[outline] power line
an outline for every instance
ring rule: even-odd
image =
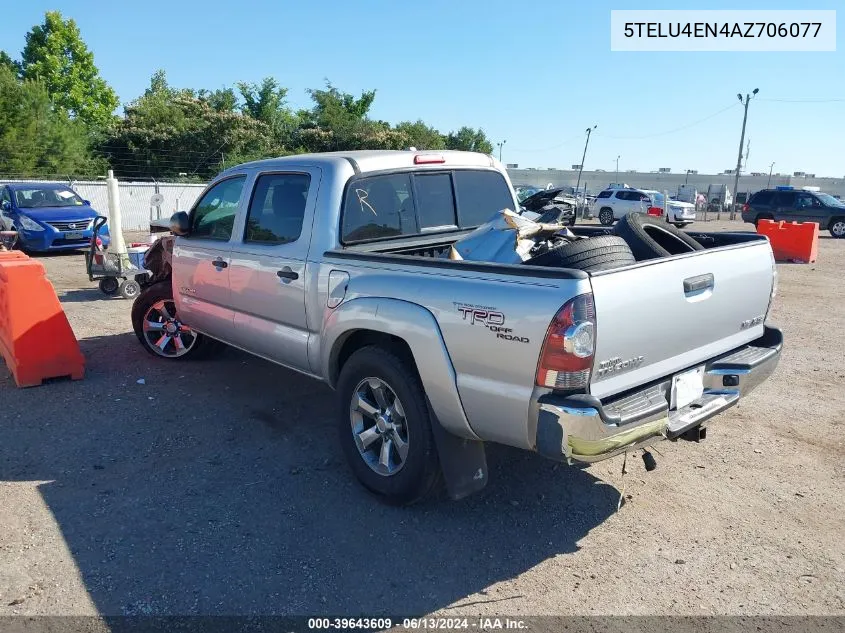
[[[759,101],[790,103],[824,103],[845,102],[845,98],[822,98],[818,99],[814,98],[802,99],[792,99],[770,98],[760,98]]]
[[[562,147],[582,138],[582,134],[580,133],[556,145],[544,148],[534,149],[525,149],[511,148],[511,151],[528,152],[540,152],[553,150]]]
[[[703,118],[682,126],[668,130],[652,134],[636,136],[614,136],[596,132],[597,134],[606,138],[622,140],[636,140],[652,138],[665,135],[684,130],[697,125],[713,118],[737,106],[737,102],[735,102]]]

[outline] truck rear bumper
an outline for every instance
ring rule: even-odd
[[[701,426],[712,417],[733,406],[771,375],[778,364],[783,343],[782,331],[766,325],[762,338],[704,363],[703,394],[699,399],[680,409],[670,411],[670,395],[672,376],[633,392],[603,402],[590,395],[559,396],[551,393],[539,395],[531,408],[536,416],[536,450],[549,458],[560,460],[594,462],[665,439],[674,439],[691,429]]]

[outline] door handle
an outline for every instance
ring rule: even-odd
[[[685,294],[703,290],[712,289],[714,286],[714,274],[705,274],[699,276],[688,278],[683,281],[683,285]]]
[[[213,266],[220,269],[226,268],[228,267],[228,263],[227,262],[219,258],[212,261]]]
[[[277,275],[280,279],[285,280],[294,280],[298,279],[299,275],[294,271],[288,267],[285,267],[284,269],[277,271]]]

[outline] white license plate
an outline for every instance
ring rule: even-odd
[[[680,409],[700,398],[703,394],[703,377],[704,367],[702,366],[673,377],[672,381],[670,405],[670,409]]]
[[[83,239],[84,235],[83,232],[68,232],[64,233],[64,239],[68,240],[72,240]]]

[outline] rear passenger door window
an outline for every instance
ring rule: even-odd
[[[360,179],[352,182],[347,191],[343,212],[342,229],[342,241],[347,242],[357,242],[398,236],[417,232],[414,202],[411,191],[411,176],[406,174],[390,174]]]
[[[266,244],[283,244],[296,241],[301,236],[306,204],[311,177],[307,174],[291,173],[261,174],[256,182],[245,225],[244,242],[250,242]]]
[[[422,231],[453,227],[457,226],[455,203],[452,188],[451,175],[447,173],[436,173],[434,174],[415,174],[414,179],[416,194],[416,201],[418,221]]]

